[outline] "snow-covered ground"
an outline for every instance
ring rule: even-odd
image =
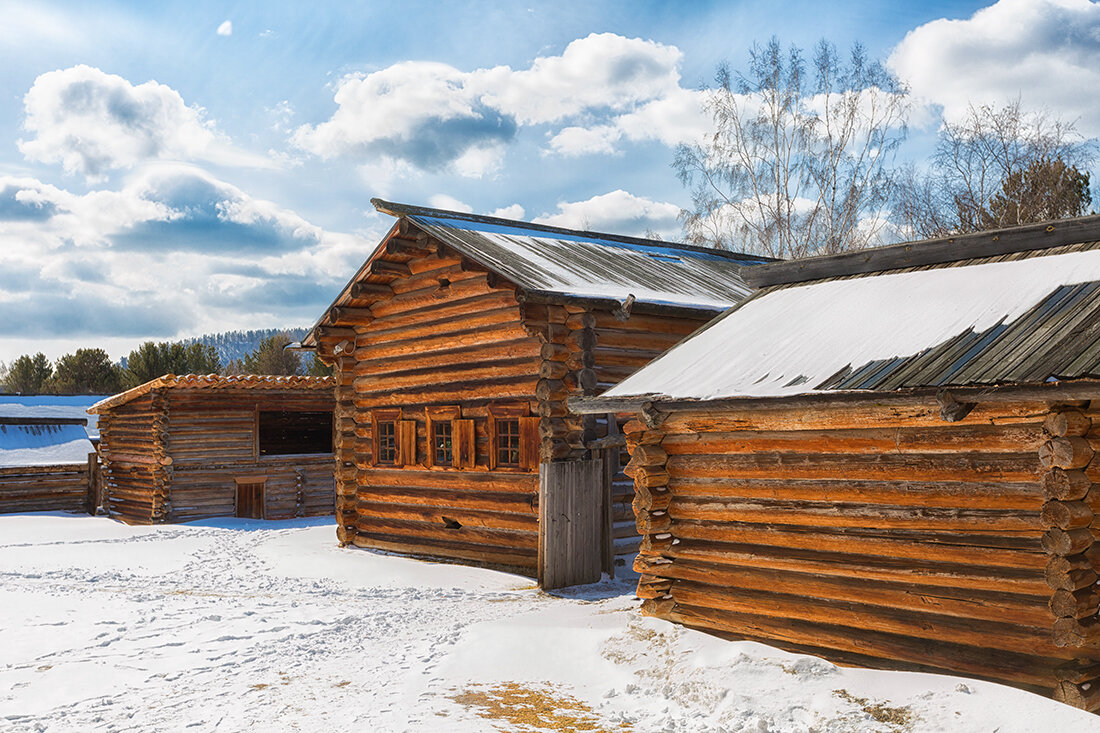
[[[231,519],[153,528],[130,528],[104,518],[47,513],[0,516],[0,730],[57,731],[127,730],[390,731],[894,731],[1035,731],[1100,729],[1100,718],[1009,687],[945,676],[852,669],[746,642],[731,643],[637,615],[630,582],[605,582],[566,593],[542,594],[529,579],[492,571],[412,560],[368,551],[337,548],[332,520],[266,522]]]

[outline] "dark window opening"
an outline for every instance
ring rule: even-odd
[[[451,466],[453,461],[452,423],[449,421],[432,421],[432,448],[434,452],[433,461],[435,466]]]
[[[520,462],[520,431],[518,419],[497,419],[496,424],[496,444],[497,458],[496,462],[498,466],[513,466],[518,467]]]
[[[259,452],[260,456],[333,453],[333,412],[260,411],[259,415],[258,436]]]
[[[396,437],[396,421],[378,421],[377,426],[378,435],[377,439],[378,451],[377,462],[381,464],[388,464],[392,465],[396,463],[397,448]]]

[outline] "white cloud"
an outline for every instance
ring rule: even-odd
[[[527,69],[515,70],[505,65],[466,72],[438,62],[406,61],[372,73],[349,75],[336,84],[336,111],[324,123],[300,126],[291,138],[297,146],[324,157],[351,155],[366,159],[402,160],[425,171],[450,171],[469,177],[482,177],[498,170],[508,145],[522,126],[555,124],[570,120],[576,123],[551,138],[551,149],[560,153],[613,152],[613,143],[626,133],[632,139],[680,140],[684,136],[684,102],[695,94],[679,88],[681,53],[676,47],[604,32],[570,42],[561,55],[536,58]],[[620,122],[628,132],[617,132]]]
[[[75,194],[28,177],[0,176],[0,304],[43,319],[43,332],[92,339],[122,336],[164,338],[206,331],[312,323],[346,277],[359,264],[376,232],[362,236],[326,231],[270,201],[258,199],[194,166],[164,163],[143,167],[128,177],[121,189]],[[13,339],[35,337],[16,323],[0,324],[0,349],[12,347]]]
[[[210,160],[226,165],[275,167],[271,160],[235,148],[215,132],[213,124],[206,120],[202,108],[187,105],[177,91],[155,81],[134,85],[122,77],[85,65],[41,74],[24,97],[25,118],[23,128],[34,137],[19,141],[19,149],[27,159],[47,163],[60,163],[67,172],[82,174],[90,180],[102,180],[110,170],[129,168],[145,161],[157,159]]]
[[[634,195],[622,190],[616,190],[584,201],[558,203],[558,213],[539,216],[532,220],[537,223],[576,229],[642,236],[654,233],[666,238],[673,238],[679,235],[681,228],[677,218],[681,207],[671,203],[655,201]]]
[[[465,213],[473,213],[473,207],[451,196],[444,194],[437,194],[428,198],[430,207]]]
[[[511,204],[511,205],[497,209],[490,214],[491,216],[501,218],[516,220],[523,220],[526,213],[524,207],[519,204]]]
[[[222,36],[231,36],[233,32],[233,28],[231,20],[226,20],[219,25],[216,31],[217,35]]]
[[[492,151],[515,136],[515,122],[482,103],[476,90],[468,84],[470,76],[446,64],[409,61],[366,75],[350,75],[339,82],[335,96],[338,109],[329,120],[318,125],[299,127],[292,139],[299,147],[327,158],[340,155],[355,155],[365,158],[380,157],[407,161],[424,170],[442,170],[472,151]]]
[[[590,127],[572,126],[564,128],[549,140],[551,150],[556,153],[567,156],[576,156],[590,154],[612,154],[616,152],[615,144],[623,137],[622,131],[617,125],[612,124]]]
[[[1000,105],[1020,97],[1026,106],[1051,108],[1066,120],[1079,119],[1079,129],[1087,135],[1100,134],[1100,108],[1087,91],[1100,87],[1100,5],[1086,0],[1002,0],[964,20],[936,20],[912,30],[894,50],[888,63],[901,79],[909,84],[915,97],[925,102],[943,106],[944,117],[954,122],[963,118],[970,103]]]
[[[560,56],[538,57],[527,70],[514,71],[506,66],[474,72],[474,86],[483,90],[483,100],[525,124],[552,122],[593,110],[625,110],[678,89],[679,77],[678,67],[683,55],[676,47],[636,38],[630,39],[610,33],[594,34],[572,41]]]

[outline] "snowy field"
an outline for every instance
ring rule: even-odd
[[[0,730],[29,731],[407,731],[1002,731],[1100,730],[1100,718],[1009,687],[944,676],[851,669],[753,644],[726,642],[638,615],[629,582],[606,582],[559,595],[542,593],[525,577],[337,547],[331,519],[267,522],[229,519],[155,528],[130,528],[104,518],[45,513],[0,516]]]

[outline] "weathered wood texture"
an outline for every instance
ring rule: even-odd
[[[100,417],[104,507],[110,515],[132,524],[180,522],[235,514],[238,481],[263,482],[263,517],[269,519],[329,515],[334,510],[333,454],[258,455],[257,423],[259,410],[323,412],[333,410],[333,396],[328,391],[312,390],[170,388],[154,390],[147,396],[116,407]]]
[[[0,513],[11,513],[45,511],[88,511],[89,467],[87,463],[61,465],[0,468]]]
[[[1008,682],[1066,700],[1086,698],[1092,678],[1066,683],[1055,675],[1100,659],[1097,630],[1092,540],[1091,464],[1083,458],[1092,439],[1090,414],[1064,415],[1068,408],[1029,403],[979,405],[959,422],[942,422],[934,399],[886,407],[867,404],[824,405],[816,410],[761,410],[739,413],[676,412],[650,424],[634,420],[625,427],[636,490],[636,520],[643,539],[636,566],[643,612],[731,637],[753,639],[850,663],[889,668],[939,670]]]
[[[540,467],[540,496],[539,519],[541,527],[538,578],[542,589],[552,589],[600,581],[603,562],[603,516],[599,509],[602,500],[604,464],[601,459],[542,463]]]
[[[594,393],[620,381],[699,326],[700,319],[643,315],[620,320],[610,313],[557,304],[527,303],[513,285],[433,240],[396,229],[361,273],[351,299],[340,307],[340,332],[320,331],[318,354],[337,368],[337,533],[341,543],[508,567],[536,576],[539,552],[539,463],[588,459],[587,442],[606,434],[607,420],[571,416],[565,402],[571,396]],[[620,472],[613,483],[614,550],[623,553],[635,550],[639,541],[629,514],[633,486]],[[496,422],[518,418],[522,435],[518,465],[499,465],[493,449]],[[429,421],[451,421],[455,454],[450,465],[440,465],[435,459]],[[396,456],[382,460],[375,455],[380,439],[374,432],[380,422],[394,434]],[[589,510],[598,517],[603,510],[599,502]]]

